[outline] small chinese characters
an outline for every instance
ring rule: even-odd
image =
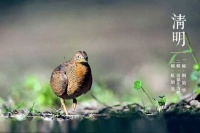
[[[185,46],[185,32],[183,31],[184,29],[184,22],[186,21],[185,16],[186,15],[180,15],[182,14],[177,15],[173,13],[173,16],[171,17],[174,22],[173,23],[173,27],[172,25],[174,32],[172,32],[172,40],[173,42],[177,42],[176,46],[181,45],[182,47]]]
[[[171,91],[173,91],[177,93],[182,93],[186,92],[186,88],[187,82],[186,83],[187,75],[185,69],[186,71],[186,59],[177,59],[170,65],[171,69],[171,73],[170,75],[171,81],[170,79],[171,85]]]

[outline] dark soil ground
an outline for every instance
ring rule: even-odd
[[[105,132],[110,132],[108,133],[117,132],[131,132],[138,133],[136,132],[147,133],[145,132],[152,133],[188,133],[199,132],[200,116],[200,108],[193,104],[195,102],[199,102],[196,100],[189,101],[183,100],[178,103],[172,103],[166,106],[160,111],[151,110],[147,110],[139,104],[129,104],[124,106],[120,105],[116,105],[111,107],[106,107],[99,109],[85,108],[81,110],[77,110],[75,114],[71,113],[70,115],[66,116],[59,110],[52,112],[45,111],[45,112],[31,112],[27,110],[14,110],[11,112],[5,113],[1,116],[2,118],[0,123],[2,132]]]

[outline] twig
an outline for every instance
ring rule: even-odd
[[[194,58],[195,63],[199,65],[200,64],[198,60],[196,55],[195,54],[193,50],[188,36],[186,32],[185,31],[186,41],[187,43],[189,48],[192,52],[193,60]]]
[[[99,103],[107,107],[111,107],[107,105],[99,100],[92,94],[90,94],[93,99],[94,99]]]
[[[143,91],[147,96],[154,107],[156,111],[157,110],[156,106],[154,104],[151,99],[147,93],[143,88],[144,87],[141,87]]]

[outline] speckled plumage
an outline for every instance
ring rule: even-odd
[[[87,53],[83,51],[78,51],[75,55],[73,59],[62,64],[56,67],[52,73],[50,81],[50,85],[53,91],[57,96],[61,98],[61,100],[68,99],[72,99],[76,107],[76,100],[75,98],[87,92],[91,89],[92,81],[92,76],[91,69],[87,61]],[[66,112],[65,110],[66,114],[69,114]]]

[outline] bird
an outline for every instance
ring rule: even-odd
[[[92,84],[92,72],[90,66],[88,62],[88,56],[86,52],[84,51],[77,51],[72,59],[61,64],[56,67],[51,74],[50,83],[51,88],[56,95],[60,98],[61,106],[63,108],[66,115],[69,115],[67,108],[65,104],[65,100],[68,99],[73,99],[72,107],[74,111],[76,109],[77,101],[77,99],[76,98],[83,94],[87,93],[91,88]]]

